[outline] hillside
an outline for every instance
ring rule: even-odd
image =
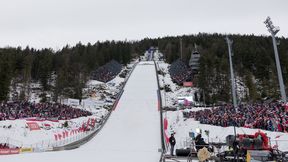
[[[140,41],[124,42],[107,41],[84,45],[80,43],[73,47],[67,46],[57,52],[50,49],[35,50],[28,47],[24,49],[8,47],[0,49],[0,100],[12,99],[7,96],[15,84],[21,83],[22,87],[21,92],[16,99],[25,99],[29,91],[28,85],[32,83],[40,83],[41,90],[43,91],[43,101],[45,101],[45,94],[51,92],[53,100],[56,101],[61,96],[76,98],[82,98],[82,89],[85,82],[89,80],[91,72],[101,66],[113,59],[125,65],[133,58],[138,58],[147,49],[152,46],[157,47],[164,53],[164,57],[169,64],[180,57],[180,46],[179,39],[182,38],[182,42],[183,60],[188,62],[192,51],[194,50],[194,43],[201,55],[199,73],[193,80],[195,85],[205,92],[206,102],[209,104],[221,101],[227,102],[231,100],[229,75],[228,52],[227,46],[223,35],[219,34],[212,34],[200,33],[196,35],[188,35],[173,37],[166,37],[155,39],[151,39],[147,38]],[[244,88],[242,101],[258,101],[268,97],[274,98],[278,99],[279,94],[278,89],[278,83],[271,38],[264,36],[242,35],[231,35],[229,36],[233,41],[232,49],[234,54],[233,59],[235,71],[239,85],[242,83]],[[279,43],[278,47],[284,80],[284,84],[288,85],[288,38],[278,38]]]

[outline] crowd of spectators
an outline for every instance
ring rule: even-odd
[[[111,61],[100,67],[91,73],[91,79],[100,81],[105,83],[113,79],[121,72],[122,66],[121,64],[114,60],[111,60]]]
[[[0,149],[9,149],[9,145],[5,143],[3,144],[4,143],[0,143]]]
[[[0,121],[5,120],[13,120],[18,119],[29,118],[34,117],[43,119],[60,120],[67,120],[84,116],[88,116],[92,115],[89,111],[73,108],[70,106],[65,105],[57,103],[34,103],[23,101],[19,101],[15,102],[4,102],[0,103]]]
[[[284,132],[288,131],[288,119],[287,106],[283,104],[276,102],[271,103],[251,104],[239,105],[237,114],[234,107],[230,105],[222,106],[215,108],[202,110],[195,112],[189,111],[191,112],[183,112],[184,117],[191,117],[203,124],[207,124],[225,127],[229,126],[233,126],[260,129],[272,131]]]
[[[169,71],[171,78],[173,82],[179,85],[180,85],[184,84],[182,83],[186,81],[191,81],[192,77],[192,72],[190,68],[180,59],[179,59],[175,61],[171,64],[171,65],[169,69]]]

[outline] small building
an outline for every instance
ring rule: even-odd
[[[197,51],[193,51],[190,58],[189,62],[189,66],[190,66],[193,72],[198,71],[200,66],[200,65],[199,61],[201,56],[199,52]]]
[[[189,61],[189,65],[191,68],[191,69],[194,74],[197,74],[199,69],[200,65],[199,61],[201,56],[197,49],[197,46],[198,45],[194,44],[194,50],[191,54],[190,60]]]

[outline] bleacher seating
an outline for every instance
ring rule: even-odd
[[[169,71],[171,78],[173,82],[179,85],[180,85],[184,84],[182,83],[189,80],[191,81],[192,77],[192,72],[190,68],[188,68],[188,67],[181,59],[177,59],[179,60],[174,61],[171,65],[169,69]]]
[[[120,73],[122,69],[122,65],[116,61],[115,60],[111,60],[111,61],[100,67],[91,73],[91,79],[93,80],[97,80],[105,83],[113,79]]]

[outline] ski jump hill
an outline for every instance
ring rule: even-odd
[[[157,151],[161,147],[160,124],[160,112],[158,111],[157,84],[155,66],[153,61],[146,62],[140,62],[135,68],[124,89],[124,92],[114,111],[100,132],[90,141],[79,148],[74,150],[70,150],[51,152],[22,154],[6,156],[0,156],[0,161],[7,162],[17,162],[21,161],[26,162],[87,162],[91,161],[100,162],[154,162],[159,161],[161,154]]]

